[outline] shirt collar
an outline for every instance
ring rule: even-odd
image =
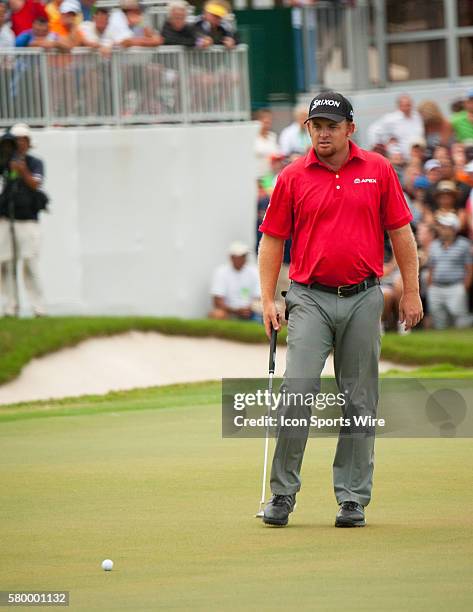
[[[353,141],[349,140],[349,156],[345,164],[346,164],[354,158],[356,157],[364,161],[367,159],[366,152],[357,145]],[[304,166],[306,168],[313,164],[316,164],[323,167],[327,167],[316,157],[315,151],[312,146],[305,158],[305,162]]]

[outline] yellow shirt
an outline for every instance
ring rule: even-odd
[[[55,33],[60,36],[67,36],[68,32],[64,27],[61,21],[61,14],[59,8],[60,6],[53,2],[49,2],[45,7],[45,10],[48,16],[49,24],[49,28],[50,32]],[[82,15],[78,14],[76,17],[76,24],[79,25],[82,20]]]

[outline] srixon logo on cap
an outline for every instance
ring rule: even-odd
[[[311,109],[312,111],[320,105],[329,106],[334,106],[338,108],[340,105],[340,101],[335,100],[331,99],[316,99],[318,100],[314,100]]]

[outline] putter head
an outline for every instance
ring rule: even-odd
[[[264,516],[264,510],[260,510],[255,516],[255,518],[257,518],[262,519]]]

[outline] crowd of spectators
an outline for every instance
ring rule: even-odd
[[[189,19],[189,6],[185,0],[170,0],[167,16],[160,33],[152,27],[150,17],[138,0],[121,0],[118,8],[96,7],[95,0],[52,0],[48,3],[43,3],[39,0],[0,0],[0,48],[23,47],[38,47],[66,52],[77,47],[87,47],[99,50],[106,55],[112,48],[145,47],[158,47],[162,45],[182,45],[188,47],[207,48],[213,45],[221,45],[230,49],[239,43],[239,37],[232,23],[227,19],[230,13],[230,6],[226,0],[210,0],[204,5],[202,14],[191,23]]]
[[[465,100],[457,100],[452,104],[450,117],[446,118],[435,101],[424,101],[416,106],[409,95],[400,95],[397,101],[397,109],[385,115],[370,125],[367,132],[368,148],[388,158],[397,173],[413,216],[412,228],[418,245],[421,294],[426,314],[422,326],[443,329],[450,326],[465,327],[472,325],[473,235],[473,89],[466,92]],[[279,172],[288,163],[307,152],[311,145],[303,129],[303,122],[306,116],[305,107],[295,110],[293,123],[282,131],[279,139],[271,129],[272,117],[268,109],[257,112],[260,128],[255,145],[258,178],[257,227],[261,223]],[[380,282],[386,299],[382,322],[385,329],[393,329],[405,334],[404,328],[398,324],[397,308],[402,290],[402,280],[386,233],[384,275]],[[285,263],[290,263],[290,245],[286,244]],[[287,264],[284,272],[287,279]]]

